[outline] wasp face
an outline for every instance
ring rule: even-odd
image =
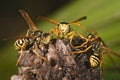
[[[64,22],[60,22],[58,25],[58,30],[59,28],[60,33],[65,34],[63,33],[68,33],[70,31],[70,27],[69,23]]]

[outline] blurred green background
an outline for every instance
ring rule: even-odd
[[[90,0],[42,0],[17,0],[2,0],[4,1],[0,1],[0,80],[9,80],[12,75],[17,73],[17,66],[14,64],[16,63],[17,51],[16,52],[13,46],[15,39],[15,37],[20,36],[25,34],[25,32],[28,28],[27,24],[25,22],[21,16],[18,12],[18,9],[23,9],[27,11],[28,12],[35,23],[39,28],[39,29],[44,31],[48,31],[53,28],[54,28],[54,25],[50,23],[43,21],[37,21],[37,17],[41,15],[60,21],[66,21],[70,22],[79,18],[83,16],[87,16],[87,20],[81,21],[80,23],[85,26],[90,32],[95,31],[99,33],[99,35],[111,49],[116,51],[116,52],[120,53],[120,6],[120,0]],[[116,68],[115,65],[113,65],[107,56],[104,57],[104,61],[103,70],[104,80],[120,80],[120,58],[116,57],[113,56],[114,59],[116,63],[119,67],[119,69]],[[75,27],[75,30],[80,30],[79,28]],[[7,37],[7,41],[2,39],[6,39]]]

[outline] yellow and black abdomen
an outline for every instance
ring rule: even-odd
[[[18,50],[24,49],[32,45],[34,40],[31,38],[23,38],[21,39],[17,39],[14,44],[15,49]]]
[[[100,55],[97,53],[93,53],[95,54],[90,55],[89,62],[90,60],[90,66],[93,67],[97,67],[100,63]]]

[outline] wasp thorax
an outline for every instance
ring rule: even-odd
[[[34,32],[33,31],[33,36],[36,37],[41,37],[41,36],[43,32],[38,30]]]
[[[92,50],[97,52],[98,51],[100,50],[100,45],[101,47],[100,42],[93,42],[92,45]]]
[[[62,33],[65,34],[63,33],[68,33],[70,31],[70,27],[69,23],[65,22],[61,22],[58,24],[58,28],[61,34]]]

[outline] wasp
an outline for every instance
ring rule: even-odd
[[[90,56],[90,63],[91,63],[91,65],[94,64],[95,62],[92,60],[93,58],[91,56],[93,56],[96,57],[96,60],[94,59],[96,61],[98,60],[98,63],[100,63],[100,66],[102,64],[102,56],[106,53],[111,60],[115,64],[112,58],[111,58],[111,56],[110,56],[111,54],[115,56],[120,57],[120,54],[110,49],[110,48],[107,47],[107,45],[104,42],[101,37],[98,36],[98,33],[94,33],[94,34],[89,34],[88,38],[90,38],[91,39],[91,44],[90,45],[92,45],[92,50],[93,50],[94,54]],[[97,53],[97,55],[99,55],[99,56],[96,56],[96,53]],[[95,67],[97,64],[95,66],[92,66]],[[99,60],[98,59],[99,59]]]
[[[56,38],[66,39],[70,40],[70,45],[72,45],[71,41],[72,43],[71,39],[72,41],[72,39],[75,34],[74,30],[72,29],[71,25],[76,25],[82,29],[83,30],[87,32],[86,28],[79,23],[77,22],[80,21],[81,21],[87,18],[88,17],[84,16],[80,18],[69,23],[67,22],[61,21],[63,22],[59,22],[55,20],[46,18],[47,17],[39,16],[38,19],[42,19],[56,25],[55,29],[52,29],[50,33],[51,33],[51,35],[58,37]],[[82,35],[79,36],[84,37]]]
[[[105,53],[107,54],[109,58],[116,67],[117,67],[114,61],[110,55],[111,55],[111,54],[120,58],[120,54],[114,51],[107,47],[107,46],[104,41],[103,41],[101,37],[98,36],[98,33],[91,34],[91,33],[85,38],[89,40],[85,41],[86,40],[81,38],[79,39],[83,40],[83,44],[82,42],[80,46],[76,46],[74,47],[77,51],[72,52],[72,53],[80,55],[78,54],[85,54],[83,53],[87,54],[88,58],[87,60],[88,62],[89,67],[90,65],[90,68],[95,68],[100,67],[100,78],[102,78],[102,69],[103,57]]]
[[[101,37],[98,36],[98,33],[91,34],[91,33],[85,38],[88,39],[87,41],[83,42],[82,46],[76,46],[79,50],[80,51],[71,52],[73,53],[77,54],[75,53],[79,54],[82,53],[86,53],[91,56],[89,58],[90,66],[93,67],[97,67],[97,66],[102,64],[102,57],[106,52],[109,57],[111,53],[112,54],[116,56],[120,57],[120,54],[108,48],[104,42],[101,38]],[[113,61],[111,58],[111,57],[109,58]],[[82,48],[84,49],[81,49]]]
[[[101,65],[102,61],[101,63],[102,57],[102,55],[103,51],[102,46],[106,46],[105,45],[103,41],[100,37],[96,38],[95,37],[93,34],[89,34],[88,36],[88,40],[89,38],[90,40],[87,45],[87,46],[91,45],[91,49],[90,50],[92,51],[87,53],[90,55],[89,60],[91,68],[92,67],[98,67],[96,66]]]
[[[45,33],[39,30],[35,25],[26,11],[20,9],[19,11],[20,13],[27,23],[30,29],[28,29],[28,30],[25,37],[20,38],[16,40],[14,46],[16,50],[21,51],[20,54],[20,56],[17,61],[16,65],[18,65],[19,62],[22,57],[24,49],[25,50],[29,50],[30,47],[32,47],[32,50],[34,54],[46,61],[47,61],[47,59],[44,55],[41,50],[45,51],[44,50],[44,45],[42,44],[48,44],[49,43],[51,38],[49,34],[50,33]],[[30,33],[32,30],[32,34]]]

